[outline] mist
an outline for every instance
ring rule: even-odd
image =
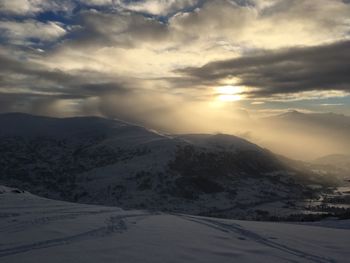
[[[206,133],[222,133],[235,135],[244,138],[270,150],[275,153],[294,159],[308,161],[330,154],[350,154],[350,117],[340,114],[318,113],[305,113],[294,111],[282,110],[276,113],[272,113],[268,116],[260,115],[253,111],[242,107],[242,102],[233,102],[225,103],[218,101],[213,95],[207,100],[197,100],[187,99],[181,96],[168,94],[160,94],[156,92],[140,93],[135,92],[131,94],[108,95],[82,105],[82,115],[95,115],[119,119],[169,134]]]

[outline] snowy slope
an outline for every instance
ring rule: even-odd
[[[184,135],[179,135],[178,137],[192,144],[205,148],[218,151],[223,150],[236,151],[240,151],[244,150],[249,151],[263,151],[256,145],[241,138],[235,136],[224,134],[186,134]]]
[[[96,117],[83,117],[61,118],[57,118],[38,116],[20,113],[8,113],[4,114],[0,114],[0,137],[19,137],[28,139],[39,138],[62,140],[90,140],[95,137],[95,143],[102,142],[107,144],[113,141],[113,145],[109,146],[120,147],[130,147],[134,145],[146,143],[159,139],[165,139],[166,137],[154,132],[152,132],[142,127],[130,124],[119,120],[115,120]]]
[[[87,263],[121,262],[125,263],[148,262],[152,263],[185,262],[269,262],[348,262],[350,255],[349,245],[350,241],[350,221],[340,221],[341,229],[337,229],[337,220],[332,224],[327,223],[325,227],[321,224],[317,226],[247,221],[227,220],[176,214],[155,213],[134,210],[126,211],[115,207],[93,206],[56,201],[37,197],[26,192],[20,193],[10,188],[0,187],[0,262],[5,263],[69,262],[76,263],[82,262]]]
[[[199,215],[211,215],[232,218],[255,218],[257,214],[255,207],[267,203],[282,201],[281,206],[295,201],[313,197],[315,193],[309,189],[307,176],[301,176],[284,164],[270,152],[241,138],[230,135],[219,134],[213,135],[198,134],[169,136],[160,134],[142,127],[116,120],[93,117],[57,118],[42,117],[16,113],[0,114],[0,183],[21,188],[41,196],[68,201],[93,204],[111,205],[126,208],[145,208],[154,210],[189,213]],[[265,213],[265,217],[273,216]]]

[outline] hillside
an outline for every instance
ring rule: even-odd
[[[268,146],[274,151],[286,155],[295,159],[311,160],[327,155],[341,154],[345,155],[349,155],[350,143],[350,117],[346,115],[333,113],[305,113],[293,110],[279,115],[275,115],[261,120],[261,125],[263,128],[264,138],[262,138],[263,144]],[[259,133],[255,135],[259,138]]]
[[[154,263],[181,262],[271,262],[347,262],[350,255],[348,247],[350,240],[350,228],[349,221],[334,221],[322,222],[315,226],[311,224],[294,224],[228,220],[177,214],[154,213],[140,210],[126,211],[115,207],[93,206],[57,201],[41,198],[20,190],[0,186],[0,259],[1,263],[62,262],[86,263],[93,262],[150,262]]]
[[[287,213],[296,213],[298,209],[290,204],[317,196],[317,191],[310,189],[307,184],[322,183],[286,165],[271,152],[238,137],[223,134],[209,135],[198,134],[169,136],[160,134],[142,127],[115,120],[93,117],[82,117],[61,119],[44,117],[16,113],[0,115],[0,181],[5,184],[21,188],[42,196],[62,200],[93,204],[112,205],[130,209],[135,208],[144,208],[155,210],[238,218],[255,218],[262,212],[254,207],[267,203],[278,202],[278,208],[287,207]],[[277,216],[268,212],[264,212],[264,217]]]

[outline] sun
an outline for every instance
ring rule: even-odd
[[[223,102],[227,102],[238,101],[242,99],[243,97],[242,98],[243,87],[239,86],[236,86],[229,85],[225,86],[222,86],[215,88],[216,94],[217,95],[216,99],[219,101]]]

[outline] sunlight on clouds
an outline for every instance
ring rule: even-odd
[[[198,4],[199,0],[158,0],[136,1],[128,1],[118,0],[115,2],[122,7],[128,10],[132,10],[132,11],[148,13],[154,15],[166,15],[188,7],[194,6]]]
[[[240,86],[233,86],[227,85],[229,86],[222,86],[215,88],[217,95],[216,99],[222,102],[229,102],[241,100],[243,97],[241,93],[244,91],[244,88]]]
[[[249,0],[249,2],[228,0],[205,1],[189,0],[184,1],[176,0],[127,1],[109,0],[59,1],[0,0],[0,13],[21,15],[22,19],[10,18],[0,19],[0,32],[6,43],[0,46],[0,63],[5,66],[0,71],[0,92],[6,95],[6,110],[25,101],[25,111],[38,113],[96,115],[116,117],[162,130],[184,132],[233,132],[237,129],[248,125],[240,125],[247,119],[260,113],[253,110],[268,110],[278,103],[282,111],[290,107],[289,103],[313,99],[342,98],[348,95],[348,78],[339,74],[334,78],[323,78],[335,72],[347,72],[345,67],[350,47],[334,52],[334,47],[329,47],[327,52],[318,52],[318,47],[346,40],[350,22],[350,5],[341,0],[318,0],[319,5],[307,0],[290,1],[284,0]],[[49,10],[57,15],[41,21],[36,15]],[[82,3],[81,9],[69,8],[73,4]],[[38,105],[34,112],[29,104]],[[321,54],[335,52],[328,57]],[[348,107],[333,105],[341,107],[349,113]],[[322,104],[317,110],[327,108]]]
[[[250,105],[262,105],[266,103],[263,101],[254,101],[250,103],[252,104]]]
[[[334,98],[343,98],[347,96],[350,96],[350,93],[346,91],[336,90],[314,90],[312,91],[307,91],[295,93],[285,94],[277,94],[268,98],[265,98],[266,100],[271,101],[279,101],[283,102],[292,101],[313,100],[323,99]]]

